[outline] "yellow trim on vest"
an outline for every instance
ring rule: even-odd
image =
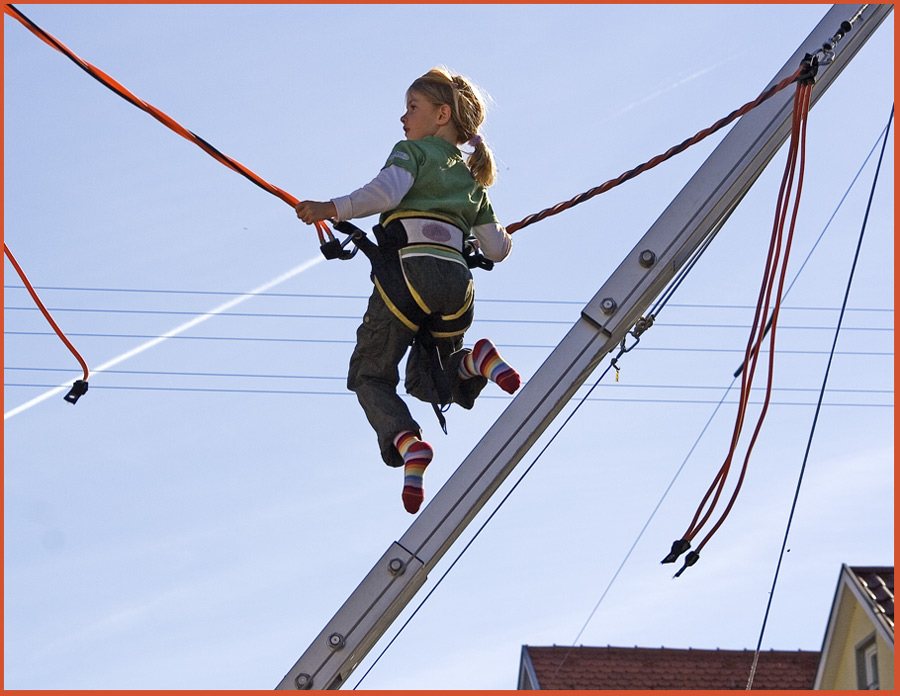
[[[474,287],[473,280],[470,279],[467,286],[466,298],[462,307],[455,313],[448,315],[441,315],[441,320],[446,321],[451,321],[460,317],[472,307],[474,300]],[[401,261],[401,270],[403,274],[404,280],[413,298],[419,307],[428,315],[432,314],[431,310],[407,278],[405,267]],[[446,332],[431,332],[434,337],[451,337],[465,332],[464,331]],[[427,245],[417,245],[424,248]],[[412,247],[405,247],[404,249],[408,249]]]
[[[458,228],[458,226],[452,218],[438,214],[432,213],[427,213],[419,211],[402,211],[400,212],[396,212],[387,217],[382,224],[382,226],[386,226],[392,221],[404,218],[419,218],[440,220]]]
[[[467,268],[468,266],[461,252],[453,247],[437,244],[431,244],[417,243],[415,244],[410,244],[398,250],[401,260],[409,258],[423,257],[436,258],[446,261],[457,263]]]
[[[461,309],[456,313],[449,315],[441,315],[441,320],[450,321],[457,319],[470,309],[474,301],[473,282],[471,279],[468,284],[466,295],[466,301]]]
[[[405,316],[394,304],[383,289],[377,278],[373,276],[374,283],[382,299],[388,308],[406,327],[415,332],[418,332],[419,326],[414,323]]]
[[[432,314],[432,312],[428,306],[410,282],[407,276],[405,267],[401,260],[400,266],[404,281],[411,295],[418,306],[423,310],[426,315]]]
[[[436,338],[449,338],[457,336],[464,334],[468,328],[453,332],[431,332],[432,336]]]

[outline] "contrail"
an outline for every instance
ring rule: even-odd
[[[323,261],[325,257],[320,255],[307,261],[264,284],[182,324],[162,335],[152,339],[122,354],[99,366],[92,369],[92,374],[98,373],[111,368],[131,358],[216,316],[227,311],[253,297],[266,292]],[[71,382],[54,388],[4,413],[4,420],[16,415],[43,401],[71,388]]]
[[[604,123],[620,116],[658,97],[721,67],[726,64],[744,55],[745,51],[718,62],[715,64],[697,71],[692,74],[654,92],[645,97],[623,107],[614,113],[598,121],[598,124]]]

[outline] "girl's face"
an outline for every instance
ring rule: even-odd
[[[436,135],[441,126],[446,124],[448,120],[449,106],[434,105],[420,93],[415,91],[408,91],[407,96],[407,103],[406,112],[400,118],[407,140],[417,140],[429,136]]]

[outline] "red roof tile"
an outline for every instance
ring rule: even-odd
[[[631,648],[609,647],[539,647],[525,646],[523,651],[530,659],[541,690],[677,689],[702,690],[746,689],[754,658],[754,651]],[[765,651],[760,653],[753,684],[753,689],[806,690],[813,687],[819,653],[810,651]]]

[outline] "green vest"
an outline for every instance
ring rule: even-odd
[[[414,184],[396,208],[381,215],[380,220],[382,226],[393,220],[404,217],[428,217],[443,220],[459,228],[467,235],[474,226],[498,222],[484,187],[478,184],[467,167],[458,148],[442,138],[433,135],[417,140],[405,140],[396,144],[384,167],[397,166],[413,174]]]

